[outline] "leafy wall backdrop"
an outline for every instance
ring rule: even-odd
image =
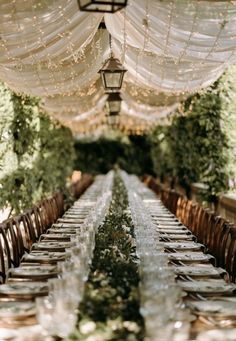
[[[145,136],[126,136],[121,134],[113,135],[103,136],[93,141],[89,140],[78,140],[75,145],[76,151],[76,167],[82,171],[91,173],[93,174],[106,173],[116,165],[130,173],[141,175],[145,173],[153,174],[153,169],[150,151],[151,146]]]
[[[200,182],[208,186],[206,199],[214,202],[219,194],[230,189],[234,185],[236,153],[236,134],[235,130],[236,124],[236,69],[234,66],[220,78],[220,79],[207,89],[192,96],[182,104],[169,126],[159,126],[155,128],[149,137],[152,146],[151,153],[155,172],[162,180],[166,177],[174,178],[177,181],[189,192],[191,183],[196,182]]]
[[[31,206],[34,202],[50,194],[56,190],[66,191],[66,178],[72,173],[74,158],[74,140],[70,130],[53,121],[41,111],[38,99],[18,96],[1,84],[0,89],[0,134],[1,144],[0,151],[0,208],[10,207],[13,214]]]

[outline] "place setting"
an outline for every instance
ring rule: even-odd
[[[231,298],[230,296],[228,300],[221,299],[217,299],[217,297],[214,297],[205,301],[192,301],[187,303],[187,304],[196,315],[208,318],[212,318],[213,319],[209,321],[212,321],[224,323],[226,323],[221,321],[227,321],[231,323],[232,324],[236,324],[236,307],[235,302],[236,304],[235,296]]]
[[[32,251],[29,253],[25,254],[22,258],[21,264],[24,265],[36,263],[43,264],[49,264],[54,265],[52,264],[57,264],[57,262],[63,261],[66,259],[67,255],[67,253],[65,252],[41,251],[42,252],[36,251]]]
[[[202,253],[204,252],[194,251],[187,251],[183,252],[180,252],[168,253],[168,258],[172,261],[187,263],[195,263],[193,262],[202,263],[215,262],[215,261],[214,257],[208,254]]]
[[[44,239],[37,243],[33,244],[31,250],[34,251],[38,252],[42,251],[57,252],[65,252],[67,248],[71,247],[72,245],[71,241],[67,242],[58,241],[44,240]]]
[[[204,245],[199,243],[188,241],[190,242],[184,242],[178,241],[180,242],[164,242],[164,246],[167,251],[170,250],[170,251],[172,250],[180,252],[181,251],[185,252],[188,251],[204,251],[205,249]]]
[[[226,283],[222,278],[221,280],[215,281],[209,281],[205,280],[205,281],[201,280],[197,281],[178,281],[178,283],[181,287],[184,290],[189,293],[195,293],[200,294],[206,296],[213,296],[216,294],[220,296],[221,295],[231,295],[235,293],[236,293],[236,284],[228,283]]]
[[[48,287],[47,283],[41,282],[13,282],[15,283],[10,283],[4,284],[0,286],[0,299],[1,301],[5,299],[26,300],[33,300],[37,297],[42,296],[46,296],[48,292]]]
[[[42,281],[44,280],[46,281],[47,279],[57,277],[58,273],[58,269],[56,265],[45,265],[37,266],[39,265],[33,266],[28,266],[24,265],[17,268],[13,268],[8,270],[7,277],[7,282],[17,281],[24,280],[30,280],[34,281],[38,280]]]
[[[174,272],[179,276],[187,276],[193,279],[204,278],[214,278],[219,279],[217,278],[222,278],[227,274],[225,270],[223,269],[214,267],[212,264],[206,264],[208,263],[204,264],[198,264],[194,265],[190,264],[191,265],[174,266]]]
[[[42,241],[53,241],[66,242],[70,242],[71,235],[70,231],[66,231],[69,233],[56,233],[52,231],[49,232],[49,233],[41,235],[39,240]],[[76,231],[71,231],[74,232]]]
[[[11,301],[7,302],[1,302],[0,309],[0,328],[15,328],[24,325],[32,325],[36,324],[36,318],[35,320],[36,311],[36,307],[34,302],[30,302]],[[0,330],[0,334],[2,338],[2,330]]]

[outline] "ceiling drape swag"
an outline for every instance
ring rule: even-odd
[[[114,14],[102,14],[79,12],[77,0],[33,0],[29,1],[15,0],[1,0],[0,7],[0,79],[6,82],[13,90],[42,97],[45,109],[52,115],[64,121],[73,129],[86,132],[86,125],[90,131],[104,122],[104,105],[106,100],[98,72],[109,57],[109,45],[108,32],[111,36],[112,51],[127,70],[122,89],[122,103],[121,119],[130,117],[130,124],[140,124],[148,126],[167,114],[177,106],[179,101],[189,94],[209,85],[217,79],[228,66],[236,62],[236,1],[174,0],[129,0],[127,8]],[[103,17],[108,31],[99,29]]]

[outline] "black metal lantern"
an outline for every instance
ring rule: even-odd
[[[121,104],[122,98],[121,100],[120,93],[118,92],[114,93],[110,93],[107,100],[107,105],[108,111],[109,113],[113,112],[120,112]]]
[[[113,126],[113,128],[118,126],[119,124],[119,112],[110,112],[108,116],[107,117],[107,122],[112,128]]]
[[[78,1],[78,5],[81,11],[96,12],[102,12],[115,13],[115,12],[120,10],[127,6],[127,1],[129,0],[76,0]]]
[[[111,56],[105,63],[101,70],[99,72],[101,75],[102,83],[104,88],[106,92],[116,92],[121,89],[125,72],[127,71],[122,65],[118,59]]]

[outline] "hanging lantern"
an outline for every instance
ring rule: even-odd
[[[99,72],[101,75],[103,86],[106,92],[116,92],[121,89],[123,81],[124,75],[126,71],[122,65],[119,60],[111,56],[107,61]]]
[[[122,9],[127,6],[127,0],[78,0],[78,4],[79,8],[81,11],[95,12],[104,12],[113,13]]]
[[[107,123],[114,128],[118,126],[119,124],[119,113],[117,112],[110,112],[110,113],[107,118]]]
[[[120,112],[121,104],[122,99],[121,99],[119,91],[114,93],[110,93],[107,100],[107,108],[109,113],[114,112]]]

